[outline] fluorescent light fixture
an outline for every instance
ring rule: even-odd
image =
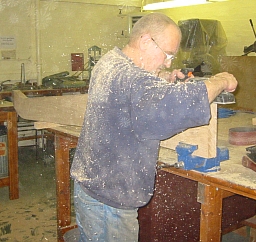
[[[159,2],[145,5],[143,8],[143,10],[156,10],[160,9],[173,8],[187,6],[203,4],[211,3],[210,1],[206,0],[173,0],[171,1]]]

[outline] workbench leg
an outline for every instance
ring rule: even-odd
[[[58,242],[63,241],[63,237],[62,228],[63,228],[71,224],[71,213],[70,182],[70,173],[69,150],[69,141],[62,137],[55,134],[55,155],[56,177],[56,185],[57,207],[57,222]]]
[[[7,117],[7,130],[8,150],[8,160],[9,180],[9,199],[13,200],[14,199],[18,199],[19,197],[19,189],[18,168],[18,147],[17,126],[17,113],[15,112],[8,112]]]
[[[222,190],[216,187],[199,183],[198,184],[198,200],[201,204],[201,208],[200,231],[200,241],[203,242],[208,242],[210,241],[217,242],[221,241],[221,231],[222,209]]]

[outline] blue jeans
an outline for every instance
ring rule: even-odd
[[[114,208],[106,205],[94,199],[86,194],[81,188],[79,184],[76,181],[74,184],[74,199],[76,215],[76,220],[78,227],[80,231],[80,242],[121,242],[138,242],[138,236],[139,226],[137,217],[138,217],[137,209],[130,210],[120,209]]]

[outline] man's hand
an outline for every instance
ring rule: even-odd
[[[235,91],[238,84],[238,83],[235,77],[231,74],[227,72],[221,72],[223,73],[216,74],[216,75],[212,77],[214,82],[214,79],[218,79],[224,81],[222,82],[226,82],[224,90],[228,92],[233,92]]]
[[[222,72],[213,76],[207,80],[205,82],[207,88],[209,101],[211,103],[222,91],[233,92],[235,91],[238,84],[238,83],[235,77],[231,74],[227,72]]]
[[[158,75],[161,79],[162,78],[171,83],[176,83],[177,81],[177,79],[181,79],[181,80],[185,78],[185,74],[180,71],[182,70],[178,69],[176,69],[171,72],[164,70],[160,71]],[[193,75],[191,76],[185,80],[183,81],[186,82],[191,78],[194,77]]]

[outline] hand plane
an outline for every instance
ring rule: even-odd
[[[218,95],[214,100],[213,102],[217,104],[232,104],[236,102],[235,100],[235,96],[231,93],[226,91],[224,91]]]
[[[186,76],[182,79],[176,77],[176,79],[175,83],[179,82],[183,82],[187,79],[193,76],[193,74],[194,68],[183,68],[179,71],[181,72]]]

